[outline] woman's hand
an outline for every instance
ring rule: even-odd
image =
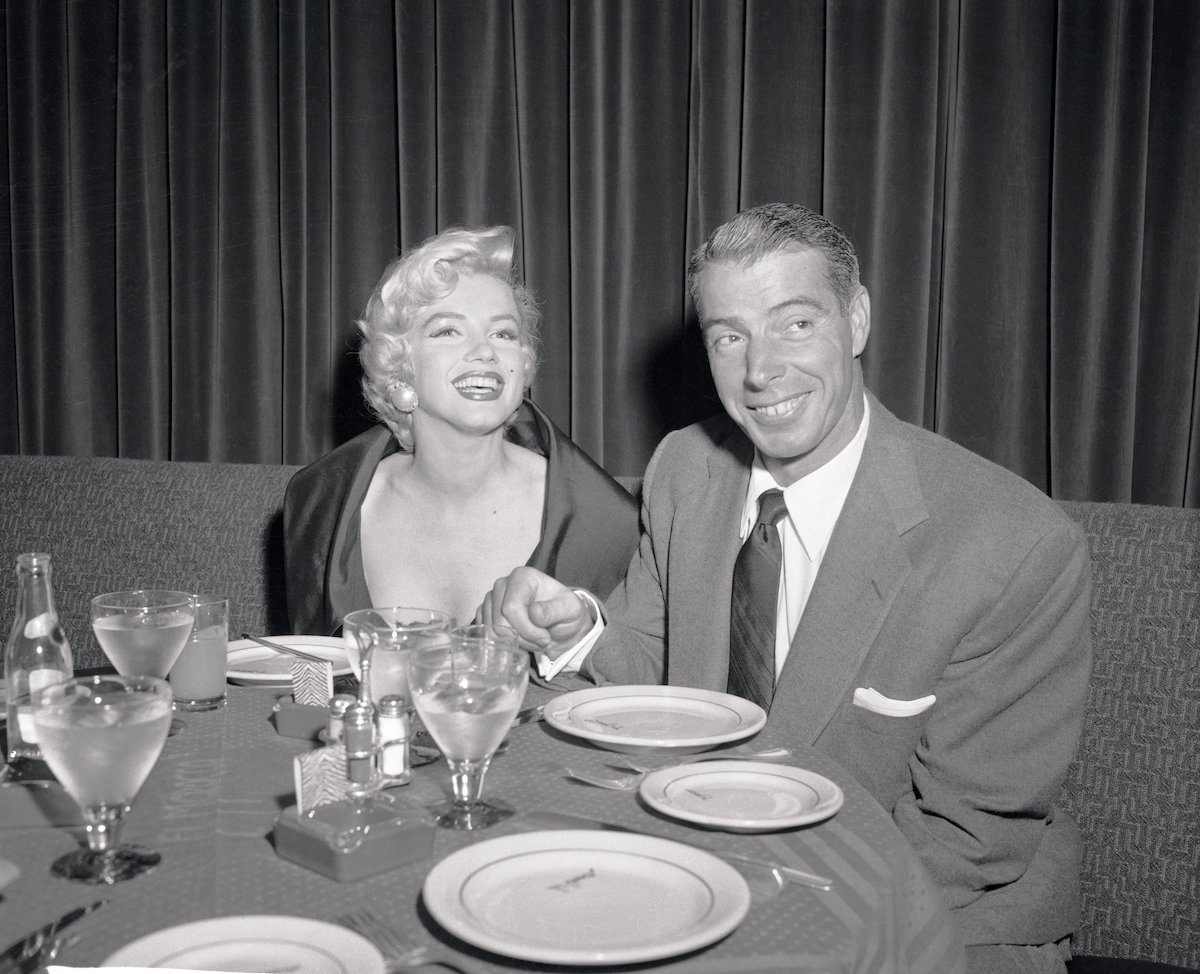
[[[496,581],[491,592],[486,595],[476,615],[476,622],[508,626],[517,632],[522,647],[531,651],[543,652],[551,659],[555,659],[574,646],[590,631],[595,622],[590,605],[572,590],[553,578],[537,570],[523,566],[517,568],[509,575]]]

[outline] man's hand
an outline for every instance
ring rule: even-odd
[[[491,592],[486,595],[476,615],[476,622],[504,625],[516,630],[522,647],[531,651],[543,652],[551,659],[555,659],[574,646],[589,632],[595,622],[589,604],[572,590],[546,574],[528,567],[518,567],[508,576],[497,580]]]

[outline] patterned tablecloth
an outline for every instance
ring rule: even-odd
[[[339,883],[276,856],[269,838],[276,815],[293,800],[293,756],[305,750],[304,743],[277,735],[269,719],[275,695],[269,690],[230,687],[228,707],[214,713],[185,715],[186,727],[169,740],[126,825],[125,838],[160,850],[164,861],[155,871],[109,889],[88,887],[49,875],[48,865],[77,842],[67,830],[6,826],[0,801],[0,855],[20,866],[23,875],[0,893],[0,945],[101,894],[112,902],[73,926],[85,936],[58,961],[68,965],[96,965],[127,942],[167,926],[205,918],[254,914],[284,914],[326,919],[364,907],[404,927],[410,940],[436,945],[458,956],[471,972],[551,969],[477,950],[439,928],[421,903],[422,882],[435,861],[473,841],[525,830],[519,816],[478,834],[437,830],[433,858],[351,883]],[[485,794],[521,810],[552,810],[603,819],[711,848],[773,857],[834,879],[834,890],[821,893],[790,884],[777,898],[754,902],[744,922],[722,941],[682,957],[628,969],[688,972],[822,971],[955,973],[966,967],[958,933],[911,850],[879,805],[835,763],[811,749],[796,753],[792,762],[835,780],[845,792],[845,805],[827,822],[778,834],[744,835],[697,828],[654,814],[634,794],[603,790],[575,783],[548,769],[552,761],[609,773],[610,754],[536,723],[514,729],[508,750],[495,759],[485,781]],[[403,793],[414,802],[433,803],[450,792],[446,767],[442,762],[418,769]],[[527,703],[548,699],[547,691],[531,686]]]

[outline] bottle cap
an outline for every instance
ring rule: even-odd
[[[379,701],[378,708],[378,714],[382,717],[396,717],[403,716],[405,711],[403,699],[397,695],[386,695]]]
[[[373,709],[370,704],[362,702],[354,702],[345,708],[343,715],[344,726],[348,730],[369,727],[373,724]]]
[[[355,702],[355,696],[345,693],[341,693],[333,696],[330,701],[330,711],[332,715],[339,717],[343,715],[348,707]]]

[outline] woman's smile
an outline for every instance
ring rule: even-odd
[[[490,401],[500,398],[506,381],[500,374],[492,371],[474,371],[458,376],[452,383],[453,387],[465,398],[478,401]]]

